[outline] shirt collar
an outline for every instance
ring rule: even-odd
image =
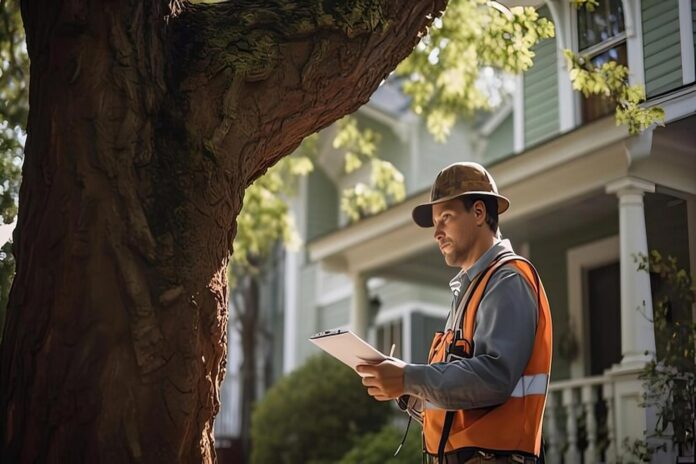
[[[461,269],[457,274],[450,282],[450,287],[455,296],[458,296],[461,289],[467,287],[476,275],[488,267],[495,257],[500,253],[504,251],[512,251],[510,240],[506,239],[495,242],[468,270]]]

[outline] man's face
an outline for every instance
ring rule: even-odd
[[[453,267],[461,267],[472,251],[478,229],[475,218],[476,206],[467,212],[460,197],[444,202],[433,205],[432,209],[434,229],[434,236],[447,264]]]

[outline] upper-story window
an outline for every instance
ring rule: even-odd
[[[599,5],[591,12],[585,7],[578,9],[577,14],[578,49],[581,54],[589,58],[593,65],[598,67],[609,61],[614,61],[627,66],[627,58],[626,39],[623,4],[621,0],[599,0]],[[581,109],[582,123],[587,123],[613,112],[615,104],[612,100],[602,96],[593,96],[582,98]]]

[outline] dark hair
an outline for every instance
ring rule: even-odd
[[[460,197],[467,212],[469,212],[475,203],[480,200],[483,201],[486,208],[486,223],[494,234],[497,234],[498,230],[498,203],[495,197],[484,195],[466,195]]]

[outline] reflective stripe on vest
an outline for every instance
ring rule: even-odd
[[[507,401],[494,407],[455,411],[450,431],[447,437],[444,453],[449,453],[463,448],[474,447],[491,450],[517,451],[539,455],[541,443],[541,426],[545,404],[551,363],[551,350],[552,336],[550,310],[546,294],[533,266],[523,258],[516,256],[499,257],[471,283],[461,303],[465,308],[457,308],[459,319],[450,327],[456,330],[435,333],[428,358],[430,363],[445,362],[451,357],[450,345],[459,358],[473,356],[473,338],[477,310],[491,276],[501,267],[506,265],[513,267],[521,274],[537,296],[538,311],[537,326],[532,354],[520,378]],[[447,413],[448,412],[424,401],[423,430],[426,451],[432,455],[437,455]]]
[[[538,374],[534,375],[528,375],[520,378],[510,396],[513,397],[521,397],[531,395],[545,395],[547,391],[548,381],[549,376],[546,374]]]

